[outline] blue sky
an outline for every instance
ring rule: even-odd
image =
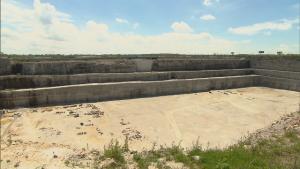
[[[239,53],[255,53],[259,50],[264,50],[269,53],[280,51],[287,53],[299,53],[299,18],[300,12],[298,0],[189,0],[105,0],[74,0],[70,1],[62,0],[22,0],[18,1],[8,0],[3,0],[1,6],[1,19],[2,23],[1,34],[6,35],[1,39],[3,51],[7,53],[89,53],[93,54],[114,53],[184,53],[199,54],[228,53],[232,51]],[[19,49],[14,48],[17,44]],[[44,22],[46,19],[49,23]]]

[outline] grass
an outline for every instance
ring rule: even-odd
[[[139,168],[147,168],[151,162],[154,162],[163,157],[168,161],[173,161],[182,163],[189,168],[221,169],[287,169],[295,169],[300,168],[300,138],[297,136],[296,131],[288,131],[285,135],[275,140],[261,140],[254,146],[248,146],[243,142],[228,148],[224,150],[219,150],[215,149],[203,150],[200,146],[192,148],[193,149],[185,151],[179,146],[174,146],[170,148],[161,148],[160,150],[147,152],[143,155],[137,154],[134,159],[138,163]],[[196,155],[200,160],[195,160]],[[284,142],[281,140],[285,140]]]
[[[137,164],[138,168],[145,169],[147,169],[150,164],[156,163],[156,167],[159,168],[169,168],[165,163],[169,161],[172,161],[185,164],[187,165],[191,162],[184,149],[178,145],[174,145],[168,148],[162,147],[161,148],[157,150],[152,149],[151,151],[147,151],[140,153],[135,153],[133,157],[134,160]]]
[[[97,154],[94,159],[93,162],[93,166],[92,168],[96,169],[100,168],[98,167],[101,162],[106,159],[110,159],[114,160],[112,162],[108,162],[107,165],[100,167],[103,168],[111,169],[118,168],[126,168],[126,161],[124,155],[125,153],[129,151],[128,146],[128,138],[127,140],[126,138],[125,143],[122,147],[118,141],[111,141],[111,142],[107,148],[105,146],[104,150],[103,155]]]
[[[182,164],[187,168],[202,169],[300,169],[300,142],[299,133],[293,130],[287,132],[283,135],[272,139],[267,139],[259,140],[256,144],[251,146],[247,140],[223,150],[215,149],[207,149],[205,150],[200,146],[196,144],[191,149],[185,150],[179,145],[174,145],[170,147],[161,147],[157,149],[153,148],[152,150],[141,152],[130,152],[128,145],[128,141],[125,141],[125,145],[121,146],[117,141],[113,142],[106,148],[102,154],[97,154],[93,160],[93,165],[89,168],[128,168],[129,163],[124,156],[131,158],[131,164],[134,163],[136,168],[147,169],[150,165],[155,166],[160,169],[172,168],[166,164],[169,162],[174,162]],[[105,166],[99,167],[100,165],[105,159],[112,159],[114,161]]]

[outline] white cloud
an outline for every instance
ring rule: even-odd
[[[204,15],[199,18],[206,21],[215,20],[216,18],[216,17],[210,14],[206,14],[208,15]]]
[[[206,6],[210,6],[211,5],[215,2],[219,2],[219,0],[203,0],[203,4]]]
[[[193,32],[193,30],[187,23],[183,22],[175,22],[171,25],[171,29],[172,28],[174,32],[181,33],[188,33]]]
[[[283,51],[283,52],[288,50],[289,49],[289,45],[285,44],[280,44],[278,49],[281,51]]]
[[[99,24],[94,21],[91,20],[87,22],[86,25],[87,29],[90,31],[97,32],[101,32],[99,33],[103,32],[107,32],[109,28],[108,27],[106,24]]]
[[[116,18],[115,21],[121,24],[125,24],[129,25],[134,29],[136,29],[141,25],[137,22],[132,23],[127,20],[128,19],[120,18]]]
[[[36,14],[40,22],[42,22],[42,24],[51,24],[58,21],[70,21],[70,16],[67,14],[57,11],[55,7],[52,5],[48,3],[41,3],[40,0],[34,0],[34,1],[33,5],[35,10],[34,11]]]
[[[115,21],[119,23],[125,24],[129,24],[129,21],[125,19],[121,18],[116,18]]]
[[[123,33],[110,31],[109,26],[104,23],[99,23],[92,20],[88,21],[83,26],[79,26],[73,23],[70,16],[57,10],[53,5],[35,0],[34,4],[32,8],[26,8],[11,0],[6,0],[1,3],[1,21],[5,26],[1,26],[1,50],[6,53],[25,54],[44,54],[48,53],[71,54],[116,54],[149,53],[173,53],[196,54],[228,53],[232,51],[238,51],[249,44],[238,41],[234,41],[214,36],[207,32],[197,33],[193,33],[191,27],[184,22],[174,22],[171,26],[174,31],[155,35],[143,35],[132,33]],[[139,23],[133,23],[137,28]]]
[[[284,53],[292,53],[290,52],[294,53],[298,53],[300,52],[299,49],[299,44],[286,44],[282,43],[282,45],[281,43],[277,49],[276,47],[276,52],[274,49],[274,53],[280,51],[282,51]]]
[[[252,25],[239,27],[233,28],[229,28],[229,32],[240,35],[252,35],[257,34],[263,31],[270,31],[275,30],[282,31],[291,29],[294,24],[299,23],[298,19],[292,20],[287,20],[286,19],[276,22],[269,22],[257,23]]]

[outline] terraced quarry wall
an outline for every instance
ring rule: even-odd
[[[26,107],[34,106],[66,104],[121,99],[188,93],[213,90],[254,86],[260,86],[300,91],[300,62],[298,57],[294,59],[281,57],[277,58],[250,58],[248,57],[224,58],[220,56],[219,58],[206,58],[200,57],[186,58],[182,57],[160,58],[123,58],[82,60],[40,61],[33,60],[25,61],[12,61],[5,64],[9,66],[5,68],[0,77],[0,106],[3,108]],[[4,64],[2,61],[1,68]]]
[[[11,66],[10,62],[11,63],[9,59],[7,58],[1,58],[0,56],[0,75],[6,75],[11,73]]]
[[[175,71],[198,70],[208,70],[231,69],[235,69],[249,67],[249,61],[247,60],[230,59],[224,60],[215,59],[211,60],[187,59],[178,59],[175,58],[171,59],[111,59],[109,60],[105,59],[90,61],[62,61],[30,62],[15,63],[12,67],[12,74],[31,75],[57,75],[72,74],[95,73],[125,73],[140,72],[163,71]]]

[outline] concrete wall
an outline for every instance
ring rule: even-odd
[[[261,75],[258,85],[266,87],[281,89],[297,91],[300,91],[300,59],[298,58],[290,59],[286,59],[282,57],[278,58],[261,58],[251,59],[250,62],[251,68],[253,68],[254,72],[254,74]]]
[[[274,88],[278,89],[282,89],[296,91],[300,92],[300,80],[291,79],[283,78],[278,78],[270,76],[260,76],[258,81],[258,85],[260,86]]]
[[[16,67],[15,72],[18,73],[25,75],[45,75],[49,74],[50,75],[69,74],[92,73],[112,73],[121,72],[125,73],[130,72],[135,72],[136,70],[136,65],[134,61],[130,60],[104,60],[100,61],[74,61],[62,62],[58,61],[54,62],[25,62],[17,64],[16,63]]]
[[[94,73],[118,73],[139,72],[162,71],[175,71],[198,70],[208,70],[231,69],[240,69],[244,68],[263,69],[287,71],[300,72],[300,59],[294,58],[296,59],[281,57],[252,57],[237,59],[229,58],[223,59],[221,56],[217,59],[205,59],[205,57],[201,57],[201,59],[189,58],[152,58],[130,59],[101,59],[82,61],[84,60],[70,61],[29,61],[17,62],[12,66],[13,74],[34,75],[46,75],[71,74]],[[1,65],[2,69],[5,65]]]
[[[250,64],[251,63],[247,60],[241,59],[210,59],[206,60],[196,59],[159,59],[154,61],[152,67],[152,71],[173,71],[194,70],[207,70],[228,69],[236,69],[249,68]]]
[[[277,59],[276,58],[270,59],[259,59],[261,58],[251,59],[250,62],[250,67],[254,69],[263,69],[276,70],[287,71],[300,72],[300,59],[286,59],[282,57]]]
[[[123,99],[141,97],[149,97],[154,96],[187,93],[197,92],[218,89],[236,88],[243,87],[252,86],[256,84],[259,76],[253,75],[246,75],[248,76],[219,77],[195,79],[173,80],[164,81],[134,82],[106,83],[102,83],[57,87],[33,89],[26,89],[10,91],[0,91],[0,105],[2,108],[25,107],[48,105],[69,104],[73,103],[88,102],[100,101],[118,99]]]
[[[11,72],[11,64],[9,59],[0,57],[0,75],[4,75],[12,73]]]
[[[164,55],[135,56],[135,57],[121,55],[112,57],[109,59],[105,59],[105,57],[99,57],[100,59],[97,58],[84,60],[84,56],[81,60],[77,59],[73,61],[65,60],[58,61],[60,60],[53,61],[44,59],[31,59],[18,61],[18,59],[14,60],[16,63],[12,65],[13,74],[35,75],[70,74],[93,73],[119,73],[138,72],[161,71],[174,71],[197,70],[235,69],[248,68],[288,71],[300,72],[300,62],[299,55],[292,56],[286,55],[282,56],[256,55],[245,55],[227,56],[219,55],[211,56],[199,55],[195,56],[181,55],[170,55],[170,57],[164,57]],[[4,68],[5,64],[2,64],[0,68]],[[62,55],[60,59],[64,59]]]
[[[122,73],[100,73],[88,74],[66,75],[20,75],[0,76],[0,90],[7,89],[17,89],[45,87],[58,86],[79,84],[92,83],[122,82],[125,81],[154,81],[176,79],[190,79],[195,78],[216,77],[229,76],[248,75],[253,73],[253,71],[249,69],[229,69],[227,70],[213,70],[191,71],[186,71],[164,72],[156,72]]]
[[[53,75],[72,74],[95,73],[120,73],[139,72],[162,71],[175,71],[198,70],[209,70],[230,69],[234,69],[249,68],[250,64],[248,60],[240,59],[227,59],[211,60],[189,59],[113,59],[109,60],[105,60],[83,61],[63,61],[29,62],[25,62],[15,63],[12,69],[14,74],[31,75]]]
[[[12,64],[11,69],[12,74],[22,74],[20,75],[5,75],[10,73],[10,62],[6,59],[0,60],[0,108],[26,107],[30,106],[51,105],[98,101],[141,97],[145,97],[174,94],[188,93],[211,90],[252,86],[261,86],[289,90],[300,91],[300,59],[279,57],[280,58],[270,57],[249,57],[246,59],[235,59],[231,58],[223,59],[168,58],[116,59],[108,59],[81,61],[57,61],[17,62]],[[21,90],[2,90],[5,89],[19,89],[26,88]],[[63,86],[61,87],[48,87],[50,86]],[[25,89],[27,88],[37,88],[35,89]],[[248,75],[253,73],[257,75]]]
[[[151,72],[152,70],[153,60],[151,59],[134,59],[134,61],[136,65],[136,71],[139,72]]]
[[[261,69],[253,69],[254,74],[266,76],[269,76],[278,78],[282,78],[291,79],[300,80],[300,72],[284,71],[273,70]]]

